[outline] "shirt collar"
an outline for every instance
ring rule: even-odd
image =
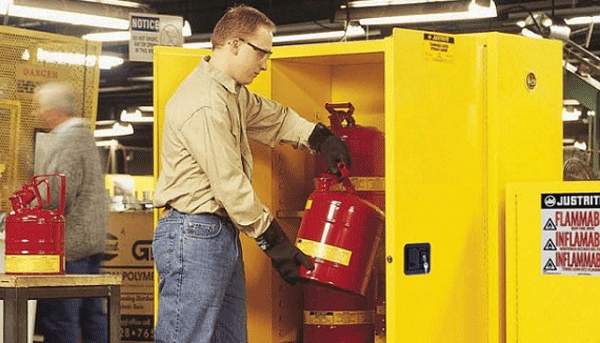
[[[77,125],[80,123],[83,123],[83,119],[75,117],[73,117],[66,120],[50,131],[53,133],[60,133],[64,132]]]
[[[201,65],[204,73],[209,75],[218,82],[222,85],[230,92],[234,94],[238,93],[241,87],[234,79],[221,71],[213,67],[209,62],[211,56],[206,56],[201,60]]]

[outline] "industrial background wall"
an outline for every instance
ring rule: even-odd
[[[10,213],[9,196],[24,183],[28,181],[33,173],[35,133],[43,127],[32,113],[33,108],[32,99],[34,89],[38,84],[51,81],[70,81],[77,95],[76,109],[80,116],[90,121],[90,129],[93,129],[96,117],[99,79],[98,59],[101,52],[101,43],[87,41],[79,38],[1,26],[0,31],[0,201],[0,211]]]

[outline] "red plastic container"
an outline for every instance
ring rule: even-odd
[[[308,198],[306,207],[296,241],[296,245],[311,258],[315,266],[312,272],[301,265],[300,272],[301,277],[312,280],[358,294],[365,296],[374,261],[384,228],[384,214],[378,207],[358,197],[347,178],[348,172],[343,165],[341,169],[345,175],[344,184],[347,190],[337,191],[330,190],[331,186],[337,184],[337,176],[327,174],[317,180],[318,187]]]
[[[65,176],[58,174],[34,175],[29,184],[25,184],[10,197],[13,209],[6,219],[6,274],[65,274],[65,250],[64,246],[65,222],[63,215],[65,206]],[[54,209],[43,208],[51,203],[50,180],[51,176],[60,178],[60,195],[58,203],[58,208]],[[47,196],[45,202],[39,188],[44,186]]]

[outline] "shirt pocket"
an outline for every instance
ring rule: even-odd
[[[197,222],[189,221],[184,230],[185,235],[191,238],[204,239],[209,239],[218,236],[222,229],[221,223],[211,223]]]

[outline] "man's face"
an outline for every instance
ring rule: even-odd
[[[234,56],[234,60],[232,66],[232,77],[240,84],[245,85],[249,84],[258,76],[260,72],[267,69],[267,61],[271,53],[273,34],[270,29],[261,26],[256,30],[254,34],[247,37],[239,37],[232,39],[231,44],[237,45],[237,55]]]
[[[33,106],[34,104],[34,110],[33,112],[34,116],[38,118],[43,124],[46,129],[50,130],[54,128],[58,119],[59,114],[56,108],[41,107],[36,97],[34,97]]]

